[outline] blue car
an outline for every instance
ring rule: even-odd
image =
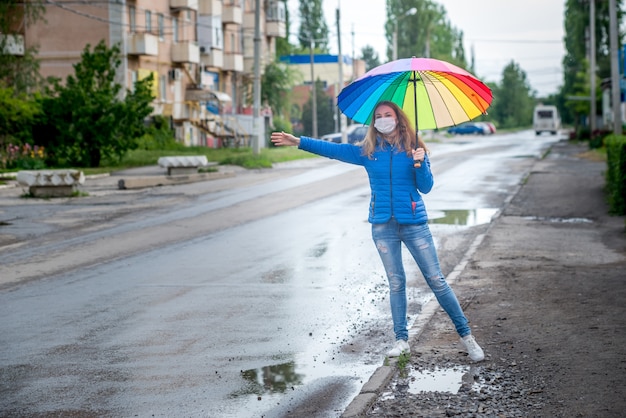
[[[485,131],[483,126],[477,123],[467,122],[456,126],[450,127],[447,132],[450,134],[461,135],[469,134],[470,135],[484,135]]]

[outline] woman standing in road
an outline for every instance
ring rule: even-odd
[[[390,290],[390,302],[396,343],[388,353],[389,358],[410,352],[408,341],[407,314],[406,279],[401,252],[401,243],[405,244],[441,306],[449,315],[471,359],[478,362],[484,359],[484,353],[473,337],[468,322],[454,293],[443,276],[428,223],[427,213],[421,195],[430,192],[434,183],[425,143],[419,138],[415,147],[416,135],[407,117],[396,104],[382,100],[374,109],[373,121],[364,140],[356,144],[339,144],[303,137],[299,138],[284,132],[272,132],[271,141],[278,146],[297,146],[303,150],[340,161],[363,166],[369,177],[371,192],[368,221],[372,224],[372,236],[386,271]]]

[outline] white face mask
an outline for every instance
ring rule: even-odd
[[[396,120],[392,117],[383,117],[375,120],[374,126],[380,133],[384,134],[388,134],[390,133],[395,129],[396,125]]]

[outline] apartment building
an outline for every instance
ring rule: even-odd
[[[200,145],[212,147],[249,144],[253,124],[251,103],[254,67],[255,0],[135,0],[83,1],[51,0],[44,3],[46,8],[45,19],[30,27],[23,27],[15,39],[24,41],[26,47],[37,46],[39,50],[40,71],[43,76],[55,76],[63,79],[74,72],[72,65],[79,61],[81,53],[87,44],[94,46],[104,39],[109,47],[119,43],[122,51],[122,63],[118,71],[118,82],[129,89],[133,89],[134,82],[152,74],[154,78],[154,114],[169,117],[175,130],[177,139],[187,145]],[[279,0],[261,0],[260,20],[261,40],[261,72],[267,63],[274,59],[276,37],[286,37],[284,2]]]

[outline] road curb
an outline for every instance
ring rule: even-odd
[[[202,173],[186,175],[178,175],[168,176],[164,175],[160,176],[148,176],[128,177],[118,180],[118,188],[122,190],[143,188],[159,186],[182,184],[210,180],[232,177],[235,176],[235,172],[213,172],[211,173]]]

